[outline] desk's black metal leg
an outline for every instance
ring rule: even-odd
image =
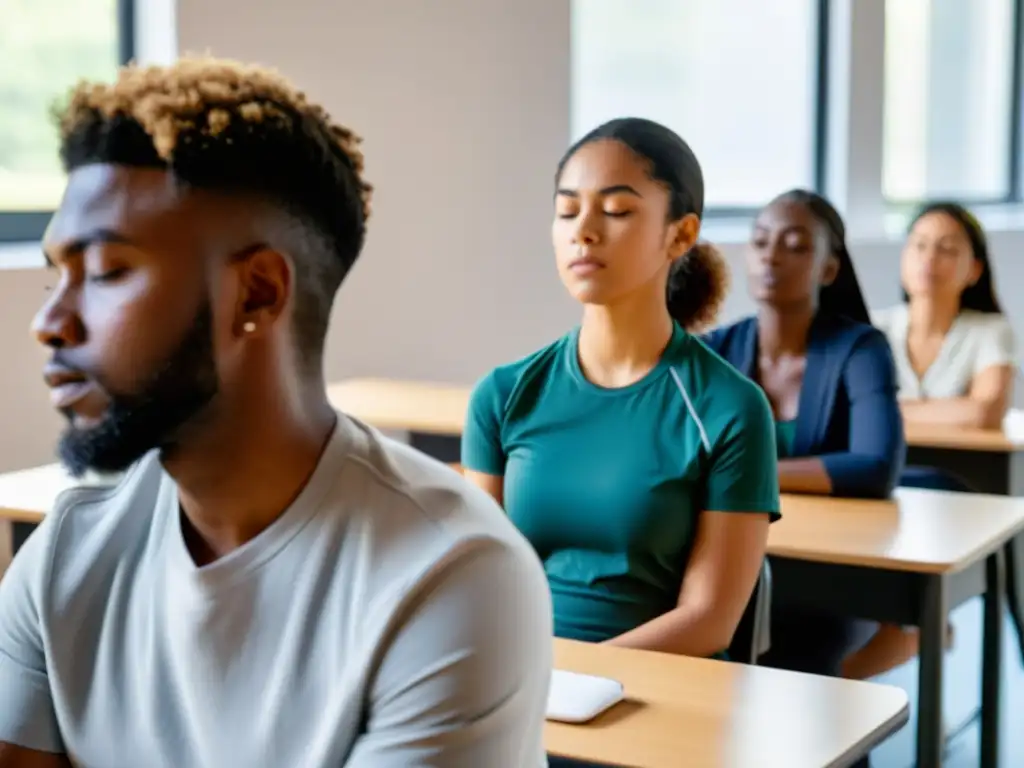
[[[1022,664],[1024,664],[1024,534],[1020,534],[1006,544],[1003,576],[1006,587],[1007,602],[1015,631]],[[1006,486],[1006,494],[1013,496],[1024,496],[1024,452],[1013,451],[1005,462]]]
[[[36,525],[31,523],[15,522],[11,524],[12,536],[12,549],[13,553],[17,553],[28,537],[35,529]]]
[[[409,442],[412,447],[434,458],[447,463],[456,463],[460,461],[461,447],[461,438],[457,435],[445,435],[411,432],[409,436]]]
[[[996,768],[999,761],[999,730],[1003,605],[1005,591],[1003,553],[999,551],[986,558],[986,591],[983,597],[982,681],[981,702],[980,749],[980,768]]]
[[[1024,451],[973,451],[909,446],[907,457],[907,465],[920,465],[941,468],[961,477],[975,492],[1014,496],[1024,496]],[[1024,665],[1024,533],[1007,543],[1005,550],[1005,578],[1007,602],[1015,630],[1022,663]]]
[[[948,582],[944,576],[935,574],[928,577],[925,585],[919,622],[920,632],[920,649],[917,739],[917,768],[941,768],[943,749],[942,726],[942,706],[944,643],[948,612]]]
[[[1024,534],[1020,534],[1009,542],[1004,549],[1004,582],[1006,586],[1007,603],[1016,633],[1017,642],[1022,664],[1024,664]]]

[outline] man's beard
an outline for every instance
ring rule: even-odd
[[[98,424],[77,429],[72,422],[64,431],[58,444],[58,455],[72,476],[80,477],[90,469],[103,473],[122,472],[153,449],[166,450],[173,447],[183,427],[209,404],[218,392],[218,380],[213,350],[212,309],[207,301],[197,313],[191,328],[167,358],[134,394],[116,394],[108,391],[110,405]],[[71,420],[74,413],[69,410],[64,414]]]

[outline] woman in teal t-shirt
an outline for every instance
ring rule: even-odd
[[[581,326],[528,357],[493,370],[475,387],[461,447],[466,475],[498,500],[543,560],[552,592],[556,636],[699,656],[713,656],[727,648],[755,584],[765,552],[769,520],[778,515],[775,431],[765,394],[685,329],[711,320],[727,285],[725,265],[712,247],[697,242],[703,203],[703,180],[699,164],[686,143],[665,126],[630,117],[601,125],[570,148],[557,169],[553,236],[558,272],[569,293],[584,306]],[[665,300],[671,273],[673,305],[687,307],[681,323],[674,323]]]

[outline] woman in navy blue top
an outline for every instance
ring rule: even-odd
[[[784,492],[879,498],[890,495],[903,467],[905,446],[893,358],[884,334],[872,327],[845,242],[845,228],[840,216],[823,197],[798,189],[777,197],[758,214],[746,259],[749,290],[758,307],[756,315],[710,333],[705,343],[760,385],[771,403],[777,429],[780,489]],[[772,619],[772,648],[761,663],[823,674],[839,675],[844,657],[864,644],[873,631],[873,625],[840,618],[812,615],[778,605]]]

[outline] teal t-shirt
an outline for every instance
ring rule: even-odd
[[[777,454],[779,458],[788,458],[792,456],[796,433],[796,420],[775,421]]]
[[[761,389],[678,325],[660,363],[644,379],[624,388],[604,389],[588,381],[581,372],[577,352],[578,329],[523,360],[494,369],[474,389],[462,442],[462,464],[470,470],[504,477],[504,504],[509,517],[532,544],[544,564],[552,595],[556,636],[599,642],[637,627],[676,606],[700,511],[779,514],[775,429],[769,405]]]

